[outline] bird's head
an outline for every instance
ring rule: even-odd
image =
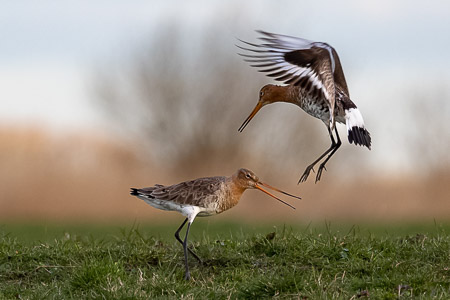
[[[257,113],[264,106],[272,103],[286,101],[285,92],[285,87],[271,84],[268,84],[261,88],[259,95],[259,99],[255,107],[251,113],[243,123],[238,130],[241,133],[251,120]]]
[[[234,177],[237,182],[239,186],[245,189],[250,188],[255,188],[255,187],[259,181],[259,179],[256,175],[256,174],[251,171],[247,169],[241,168],[235,173]]]
[[[257,189],[265,193],[288,206],[294,209],[294,207],[282,200],[272,194],[263,188],[264,187],[268,188],[286,195],[296,198],[301,199],[301,198],[290,194],[283,191],[277,188],[271,186],[265,183],[261,182],[256,174],[251,171],[247,169],[241,168],[233,175],[233,180],[238,187],[243,190],[248,189]]]

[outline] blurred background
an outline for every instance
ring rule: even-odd
[[[158,222],[181,218],[177,214],[158,211],[129,195],[129,188],[172,183],[205,176],[230,175],[242,166],[251,169],[265,182],[303,197],[301,201],[287,199],[298,208],[294,212],[258,191],[247,191],[237,207],[215,218],[251,221],[279,220],[304,223],[328,220],[343,222],[403,222],[450,221],[450,1],[356,1],[143,1],[0,1],[0,219],[4,222]],[[338,50],[353,101],[360,107],[373,141],[372,150],[347,144],[345,125],[338,128],[344,144],[329,163],[321,181],[314,185],[314,173],[305,184],[296,185],[306,166],[329,147],[329,137],[324,125],[291,104],[278,104],[265,107],[241,134],[237,130],[256,104],[260,87],[272,80],[247,65],[237,54],[237,38],[256,42],[257,29],[327,42]]]

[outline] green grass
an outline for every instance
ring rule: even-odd
[[[305,226],[284,227],[226,224],[210,226],[205,221],[195,222],[189,244],[205,262],[201,265],[190,256],[191,282],[184,281],[184,267],[182,247],[172,236],[179,224],[121,229],[112,227],[72,227],[68,229],[56,226],[34,227],[34,239],[25,235],[31,231],[31,226],[0,226],[0,299],[122,299],[243,298],[348,299],[352,298],[391,299],[403,298],[428,299],[450,299],[450,239],[448,228],[436,225],[432,227],[414,227],[410,229],[342,227],[337,228]]]

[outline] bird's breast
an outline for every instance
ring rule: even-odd
[[[220,213],[232,208],[233,207],[238,203],[240,198],[243,192],[233,189],[233,187],[229,185],[227,186],[224,185],[216,194],[217,198],[216,205],[217,203],[216,209],[216,213]]]
[[[328,105],[324,100],[324,99],[319,98],[307,97],[303,97],[300,102],[300,106],[305,112],[314,117],[320,119],[325,122],[328,122],[329,118],[329,109]]]

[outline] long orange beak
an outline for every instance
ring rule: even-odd
[[[269,185],[265,183],[260,182],[258,183],[266,187],[281,193],[291,197],[296,198],[301,200],[302,199],[301,197],[290,194],[279,189]]]
[[[263,106],[261,102],[259,100],[257,104],[251,113],[239,128],[238,131],[241,132],[244,130],[244,129],[248,124],[251,120],[257,113],[262,107]]]
[[[295,210],[295,207],[282,200],[275,196],[271,193],[267,191],[260,186],[258,184],[274,190],[289,196],[301,199],[301,198],[287,193],[282,191],[267,184],[260,182],[256,184],[255,187],[256,188],[267,194],[272,197]]]

